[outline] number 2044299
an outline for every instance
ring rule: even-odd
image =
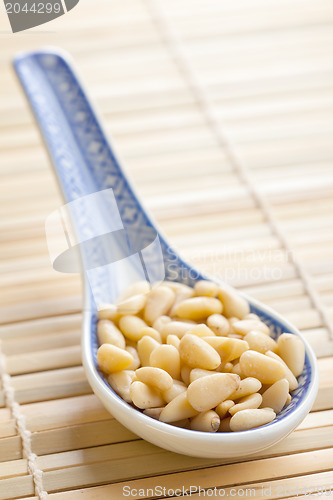
[[[58,14],[61,12],[61,3],[42,2],[38,2],[28,5],[28,3],[8,2],[4,4],[7,14],[31,13],[36,14],[49,14],[53,13]]]

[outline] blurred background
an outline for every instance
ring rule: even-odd
[[[81,0],[75,8],[62,17],[36,28],[12,35],[2,2],[0,10],[0,269],[0,337],[15,395],[32,433],[32,450],[39,455],[45,489],[49,492],[97,484],[108,483],[134,477],[203,466],[207,462],[171,455],[143,442],[114,421],[93,396],[82,369],[80,349],[81,295],[80,276],[60,274],[51,268],[44,232],[44,219],[62,203],[44,146],[11,64],[16,53],[51,45],[63,48],[71,54],[91,96],[104,119],[107,130],[146,207],[177,250],[202,271],[235,286],[278,310],[300,328],[319,358],[321,386],[314,410],[301,428],[273,452],[282,455],[281,476],[301,473],[292,467],[301,462],[289,454],[299,452],[309,461],[299,469],[308,475],[310,462],[315,471],[331,463],[332,455],[308,456],[304,451],[330,447],[333,400],[333,60],[333,3],[327,0]],[[15,498],[34,494],[32,479],[22,461],[0,469],[0,498]],[[22,452],[8,409],[0,408],[0,456],[6,461],[22,459]],[[276,464],[273,460],[271,473],[259,477],[260,466],[251,469],[251,481],[276,479]],[[6,406],[4,391],[0,388],[0,407]],[[115,488],[113,495],[98,498],[121,498]],[[88,448],[87,455],[73,452]],[[114,457],[123,461],[114,468]],[[139,465],[138,455],[146,456]]]

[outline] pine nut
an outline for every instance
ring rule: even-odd
[[[106,373],[109,374],[123,370],[127,369],[133,362],[133,357],[127,351],[116,346],[111,344],[102,344],[99,348],[97,352],[97,359],[100,369]]]
[[[140,332],[141,338],[147,335],[151,337],[159,343],[162,343],[162,340],[161,335],[159,331],[151,327],[143,327]]]
[[[304,344],[300,338],[293,334],[284,333],[278,337],[278,353],[287,365],[294,375],[297,378],[303,371],[305,359],[305,348]]]
[[[188,297],[189,297],[194,295],[194,289],[186,284],[175,281],[172,281],[167,280],[163,281],[163,286],[165,286],[169,288],[174,292],[177,294],[178,292],[182,292],[184,294],[186,293]]]
[[[244,319],[252,319],[256,320],[261,321],[258,315],[254,313],[249,313],[248,315],[243,318]]]
[[[194,286],[194,292],[196,296],[216,297],[218,292],[218,285],[215,283],[211,281],[205,280],[201,280],[197,282],[196,282]]]
[[[169,288],[162,285],[152,290],[148,295],[146,305],[144,311],[144,320],[151,326],[157,318],[167,313],[171,307],[175,299],[175,293]]]
[[[150,365],[154,367],[162,368],[170,374],[173,379],[180,379],[180,359],[179,352],[174,346],[170,345],[162,344],[155,348],[152,352],[150,356]]]
[[[173,384],[173,380],[171,376],[165,370],[155,367],[142,367],[137,369],[135,373],[139,381],[143,382],[148,385],[156,388],[161,391],[166,391],[171,388]]]
[[[98,308],[98,317],[100,320],[105,319],[112,321],[116,320],[117,314],[117,306],[114,304],[101,304]]]
[[[250,311],[249,305],[245,299],[229,288],[220,286],[218,293],[218,297],[223,305],[223,313],[226,318],[235,317],[241,319],[243,319]]]
[[[186,392],[187,388],[186,384],[182,382],[177,380],[173,380],[173,383],[170,389],[167,390],[162,392],[162,395],[165,401],[168,403],[171,401],[181,393]]]
[[[235,334],[236,333],[234,329],[233,328],[233,324],[240,321],[239,320],[239,319],[235,317],[230,317],[229,319],[228,317],[229,328],[228,335],[233,334]]]
[[[192,327],[194,323],[189,323],[182,321],[171,321],[163,326],[161,330],[162,341],[163,340],[164,342],[168,335],[175,335],[181,338]]]
[[[189,382],[191,383],[199,378],[216,373],[215,371],[210,370],[206,370],[198,368],[193,368],[195,369],[191,369],[189,376]]]
[[[171,322],[171,318],[169,316],[163,315],[161,316],[155,320],[152,326],[153,328],[161,333],[163,326],[168,323]]]
[[[166,344],[171,345],[172,345],[178,349],[179,349],[180,340],[178,336],[170,334],[170,335],[167,336],[166,340]]]
[[[238,412],[231,417],[230,424],[230,429],[233,431],[242,431],[261,426],[273,421],[276,415],[274,412],[267,409],[246,409]]]
[[[229,398],[230,394],[236,390],[239,385],[239,379],[238,375],[218,373],[199,378],[190,384],[187,390],[187,397],[189,402],[193,408],[200,412],[209,410],[216,407],[221,402]]]
[[[245,335],[244,340],[248,343],[251,350],[255,350],[264,354],[268,350],[275,352],[277,348],[277,344],[274,339],[262,332],[258,331],[251,331]]]
[[[160,421],[164,422],[169,423],[184,419],[194,417],[199,413],[191,405],[188,400],[186,396],[186,392],[182,392],[177,396],[173,399],[165,406],[160,415]]]
[[[217,335],[220,336],[224,336],[228,334],[229,330],[229,323],[228,321],[223,315],[219,314],[212,314],[214,315],[210,315],[207,319],[207,324],[210,329]]]
[[[219,355],[214,348],[209,345],[206,341],[194,335],[189,334],[185,334],[182,338],[180,342],[179,349],[179,353],[182,361],[191,367],[195,368],[196,367],[204,369],[209,369],[213,370],[217,368],[220,364],[221,360]]]
[[[273,351],[267,351],[266,354],[269,357],[280,362],[283,367],[285,372],[284,377],[288,380],[289,386],[289,390],[291,391],[295,390],[298,386],[298,382],[296,378],[283,360],[277,354],[272,352]]]
[[[242,372],[245,376],[257,378],[261,383],[271,384],[285,377],[285,369],[281,363],[275,359],[273,359],[266,354],[262,354],[252,350],[248,350],[241,355],[240,360],[240,367]]]
[[[129,367],[128,366],[128,370],[135,370],[140,367],[141,364],[139,356],[136,348],[132,346],[126,346],[125,349],[128,353],[132,355],[133,359],[133,361]]]
[[[135,315],[139,313],[144,307],[146,303],[147,297],[146,295],[142,294],[138,295],[134,295],[117,304],[117,313],[121,315]]]
[[[243,375],[240,365],[240,363],[238,362],[234,364],[232,369],[231,372],[231,373],[236,374],[241,378],[245,377],[244,376],[244,373]]]
[[[216,369],[218,372],[231,373],[232,373],[233,366],[234,366],[232,362],[229,362],[225,363],[221,363],[221,365]]]
[[[159,420],[160,415],[164,407],[159,407],[157,408],[148,408],[143,410],[143,413],[148,416],[157,420]]]
[[[241,380],[238,388],[235,392],[230,395],[230,399],[235,400],[239,399],[254,393],[258,392],[262,386],[261,382],[257,379],[252,377],[248,377],[242,380]]]
[[[228,336],[230,338],[238,339],[239,340],[243,340],[244,338],[243,336],[235,333],[229,333]]]
[[[190,375],[192,368],[189,366],[183,363],[181,365],[180,376],[181,374],[181,379],[187,387],[188,386],[190,382]]]
[[[271,407],[277,415],[280,412],[286,403],[289,391],[289,382],[285,379],[281,379],[269,387],[262,395],[262,400],[261,407]]]
[[[105,319],[103,320],[99,320],[97,324],[97,335],[100,346],[105,343],[115,345],[120,348],[125,349],[125,339],[122,333],[116,326],[113,322]]]
[[[246,335],[252,331],[256,331],[261,332],[267,335],[268,336],[270,335],[270,331],[267,325],[261,321],[255,320],[244,320],[240,321],[234,322],[232,326],[235,333],[245,336]]]
[[[211,336],[215,337],[215,333],[206,325],[203,323],[199,324],[198,324],[192,327],[186,332],[188,334],[195,335],[199,337],[207,337]]]
[[[169,313],[171,317],[175,316],[175,311],[179,303],[194,296],[194,289],[185,285],[181,285],[181,286],[174,290],[175,294],[175,298],[174,303]]]
[[[193,297],[180,302],[177,306],[175,310],[175,315],[180,318],[184,319],[188,319],[197,321],[201,321],[205,319],[212,314],[222,312],[222,304],[218,299],[209,297]]]
[[[193,430],[207,432],[215,432],[219,429],[220,423],[220,418],[218,414],[213,410],[208,410],[207,412],[203,412],[196,416],[191,419],[190,424],[190,428]]]
[[[149,336],[144,336],[138,341],[137,345],[137,349],[139,357],[141,362],[141,366],[149,366],[150,362],[150,356],[153,350],[160,345],[156,340]]]
[[[220,426],[218,432],[231,432],[230,424],[231,418],[232,417],[228,417],[221,419]]]
[[[229,399],[222,402],[215,408],[216,413],[220,416],[220,419],[224,418],[230,409],[231,408],[235,405],[234,401],[233,401]]]
[[[243,340],[226,337],[216,337],[205,337],[204,339],[210,346],[214,348],[219,355],[222,363],[232,361],[240,357],[243,353],[249,349],[248,343]]]
[[[232,416],[238,412],[247,409],[258,409],[262,402],[262,397],[259,393],[255,393],[250,395],[249,395],[242,398],[229,410],[230,415]]]
[[[112,389],[120,396],[124,399],[125,402],[129,403],[133,402],[130,396],[130,386],[133,380],[135,374],[133,370],[124,370],[117,372],[113,373],[108,376],[108,382]]]
[[[130,396],[134,405],[141,409],[161,407],[164,403],[163,399],[159,392],[155,389],[151,387],[140,381],[133,381],[130,387]]]
[[[127,315],[120,318],[119,323],[119,327],[122,332],[125,336],[127,338],[134,341],[137,341],[141,339],[143,335],[142,336],[141,332],[147,325],[142,319],[136,316],[132,315]]]

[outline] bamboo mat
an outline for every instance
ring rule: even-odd
[[[43,483],[39,496],[57,499],[122,499],[125,491],[142,491],[140,498],[159,498],[158,488],[166,487],[162,497],[173,497],[177,488],[222,489],[226,497],[291,498],[333,487],[333,62],[333,8],[331,0],[167,0],[82,0],[73,11],[43,27],[12,35],[3,15],[0,26],[0,190],[1,350],[6,360],[6,371],[0,390],[0,499],[37,498],[36,481]],[[215,277],[224,279],[281,312],[301,329],[319,357],[320,389],[314,408],[299,428],[281,443],[245,460],[231,461],[200,459],[171,454],[137,438],[114,420],[91,392],[83,371],[80,354],[81,289],[79,276],[58,274],[50,266],[44,234],[44,219],[62,203],[37,129],[10,65],[14,53],[46,45],[58,45],[71,52],[124,162],[148,208],[177,249],[196,266]],[[24,416],[40,476],[34,478],[24,457],[16,423],[5,399],[3,385],[7,381],[12,385],[20,416]],[[204,496],[193,493],[192,499]]]

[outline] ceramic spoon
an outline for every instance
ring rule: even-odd
[[[276,337],[283,332],[289,332],[301,337],[307,350],[304,370],[299,379],[299,386],[293,394],[291,402],[270,424],[243,432],[225,433],[207,433],[178,428],[152,419],[129,405],[114,393],[99,370],[96,361],[97,342],[96,333],[96,303],[114,301],[127,284],[135,280],[147,278],[152,282],[164,279],[178,281],[191,285],[203,277],[201,273],[182,260],[172,249],[143,208],[117,159],[98,118],[78,79],[68,55],[58,50],[48,49],[30,53],[19,54],[15,59],[14,66],[32,108],[52,161],[60,188],[76,233],[76,242],[54,258],[54,267],[64,272],[78,271],[72,251],[80,248],[84,293],[84,307],[82,349],[83,364],[92,389],[115,418],[134,433],[155,444],[175,452],[204,457],[240,457],[259,451],[272,445],[288,435],[302,420],[310,410],[318,391],[318,377],[316,361],[312,350],[294,326],[272,310],[247,296],[252,310],[271,327],[272,335]]]

